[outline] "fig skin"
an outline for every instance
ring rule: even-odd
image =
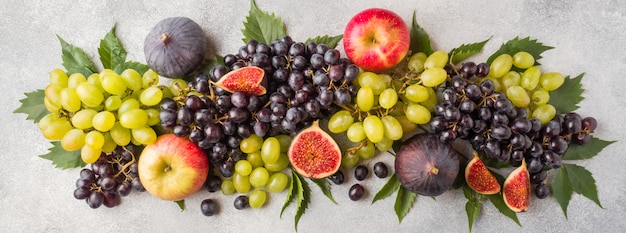
[[[459,169],[459,155],[451,146],[440,141],[436,135],[426,133],[413,136],[405,141],[397,151],[394,165],[396,174],[402,186],[408,190],[423,196],[437,196],[442,194],[450,188],[458,175]]]
[[[340,168],[342,156],[341,151],[338,145],[331,136],[320,128],[318,120],[316,120],[308,127],[297,134],[292,141],[288,151],[288,156],[290,163],[295,171],[299,174],[304,177],[315,179],[320,179],[328,177],[336,173]]]
[[[144,42],[144,53],[148,66],[162,76],[169,78],[179,78],[194,71],[203,61],[206,53],[208,40],[202,28],[197,23],[190,19],[185,17],[170,17],[162,20],[154,26],[147,36]]]

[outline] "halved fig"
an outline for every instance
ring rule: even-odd
[[[237,91],[240,91],[244,93],[258,96],[262,95],[266,93],[266,89],[261,83],[263,80],[265,73],[264,69],[254,66],[248,66],[233,70],[227,73],[223,76],[214,84],[219,87],[229,92],[233,93]]]
[[[312,125],[298,133],[293,139],[288,151],[288,157],[292,166],[297,173],[305,177],[316,179],[325,178],[337,172],[341,164],[341,150],[333,138],[319,127],[318,121],[314,121]]]
[[[525,159],[522,160],[522,165],[512,171],[506,179],[503,186],[503,196],[505,203],[512,211],[517,212],[522,212],[527,211],[530,203],[531,194],[530,187],[530,176],[526,166]]]
[[[487,195],[499,193],[501,191],[501,187],[495,177],[488,169],[481,159],[477,155],[474,151],[474,156],[472,160],[466,165],[465,176],[466,182],[470,188],[480,194]]]

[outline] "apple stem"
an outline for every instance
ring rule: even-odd
[[[171,171],[171,167],[169,166],[167,166],[164,170],[164,172],[170,172]]]

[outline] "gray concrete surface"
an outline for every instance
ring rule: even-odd
[[[236,211],[232,206],[233,196],[224,196],[203,191],[187,199],[187,210],[181,213],[174,203],[157,200],[146,193],[135,193],[123,199],[123,205],[112,209],[102,208],[93,211],[82,201],[75,200],[72,195],[79,169],[59,170],[37,155],[47,153],[48,144],[35,126],[21,114],[12,114],[24,93],[45,87],[49,71],[62,65],[61,50],[56,34],[84,50],[96,61],[98,42],[114,25],[130,59],[143,62],[143,39],[152,26],[165,17],[184,16],[194,19],[203,27],[215,45],[215,51],[220,54],[235,52],[242,42],[241,28],[249,6],[248,0],[224,1],[58,1],[28,1],[2,0],[0,10],[0,78],[3,85],[0,112],[0,162],[0,232],[294,232],[294,207],[288,208],[282,218],[278,217],[286,193],[272,194],[264,209]],[[393,1],[318,1],[257,0],[258,7],[282,17],[290,34],[297,40],[324,34],[334,35],[342,33],[346,22],[358,11],[371,7],[389,8],[410,22],[413,11],[417,12],[417,21],[429,32],[435,48],[448,50],[464,43],[480,41],[492,36],[483,53],[473,58],[474,61],[483,61],[504,42],[516,36],[530,36],[557,48],[544,53],[543,69],[559,71],[570,76],[586,72],[583,84],[586,89],[579,113],[596,117],[600,123],[596,136],[609,140],[623,140],[624,131],[626,71],[626,1],[560,1],[537,0],[515,1],[435,1],[429,0]],[[576,162],[591,171],[595,177],[602,208],[582,196],[574,194],[566,219],[554,199],[533,200],[529,211],[518,215],[522,228],[501,214],[489,203],[485,203],[480,216],[474,225],[474,232],[621,232],[625,230],[626,198],[624,142],[620,141],[610,146],[594,159]],[[468,232],[467,219],[464,207],[466,201],[461,191],[449,192],[435,199],[420,198],[400,225],[393,211],[393,197],[370,205],[374,193],[385,182],[374,177],[363,182],[369,193],[362,202],[353,202],[348,199],[347,191],[350,185],[334,186],[333,193],[339,205],[332,204],[317,188],[313,186],[312,202],[299,223],[299,232]],[[200,214],[199,205],[203,198],[216,198],[221,206],[221,214],[208,218]],[[379,155],[375,160],[390,160],[390,155]]]

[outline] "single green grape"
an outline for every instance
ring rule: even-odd
[[[161,112],[157,109],[153,108],[144,109],[148,115],[148,119],[147,124],[149,126],[153,126],[157,125],[160,121],[159,115],[160,113]]]
[[[515,107],[522,108],[527,107],[530,103],[530,98],[526,90],[520,86],[512,86],[506,89],[506,97],[512,102]]]
[[[50,84],[45,88],[44,92],[45,98],[46,98],[52,103],[56,105],[61,106],[61,90],[64,88],[57,84]]]
[[[269,192],[275,193],[282,192],[287,187],[289,180],[289,178],[285,173],[279,172],[273,174],[269,177],[268,182],[266,186],[266,190]]]
[[[277,138],[271,137],[267,137],[269,138],[266,138],[262,145],[261,149],[261,153],[262,159],[265,164],[269,163],[273,163],[277,161],[278,160],[281,153],[280,148],[280,143]]]
[[[420,78],[422,82],[421,84],[424,86],[429,87],[433,87],[437,86],[441,84],[446,80],[447,76],[447,72],[442,68],[434,67],[436,68],[432,68],[426,69],[421,73]]]
[[[255,152],[260,151],[264,142],[262,138],[255,134],[251,134],[249,137],[245,138],[240,141],[240,150],[244,153],[249,154]]]
[[[342,158],[341,166],[342,166],[348,169],[354,168],[359,162],[360,161],[360,157],[359,155],[355,153],[351,153],[350,151],[346,151]]]
[[[89,107],[96,107],[100,105],[104,100],[104,96],[102,92],[94,85],[88,82],[84,82],[79,84],[78,84],[76,88],[75,89],[77,95],[82,102],[84,104]]]
[[[243,176],[249,176],[252,170],[252,166],[250,162],[242,159],[242,160],[237,161],[235,164],[235,172]]]
[[[386,137],[384,137],[383,140],[377,143],[375,143],[375,147],[380,151],[388,151],[392,146],[394,141]]]
[[[76,112],[80,110],[81,106],[82,106],[81,101],[76,93],[75,89],[67,87],[68,88],[63,88],[60,93],[61,101],[62,108],[70,112]]]
[[[50,113],[40,120],[39,125],[40,130],[41,130],[44,137],[49,140],[61,140],[67,132],[74,128],[73,127],[70,122],[65,117],[59,118],[55,113]]]
[[[550,95],[548,91],[543,89],[538,89],[533,91],[530,98],[531,98],[532,102],[535,106],[538,106],[543,105],[548,103],[550,99]]]
[[[266,192],[264,190],[260,189],[255,189],[249,194],[248,201],[250,207],[253,208],[259,208],[263,206],[266,200],[267,196]]]
[[[384,135],[384,127],[382,122],[378,116],[374,115],[368,115],[363,121],[363,126],[365,134],[367,138],[370,142],[376,143],[381,141]]]
[[[513,58],[513,65],[518,68],[522,69],[526,69],[534,65],[535,61],[534,56],[529,53],[524,51],[520,51],[520,52],[515,53],[512,58]]]
[[[396,120],[397,119],[401,126],[403,131],[403,134],[405,134],[413,132],[417,129],[417,124],[414,123],[407,118],[406,115],[395,116]]]
[[[508,72],[509,72],[513,64],[513,59],[511,55],[507,54],[501,54],[493,60],[490,66],[489,76],[496,78],[499,78],[503,76]]]
[[[535,89],[538,85],[540,80],[541,75],[541,71],[537,66],[533,66],[524,71],[521,76],[520,81],[520,86],[529,91],[531,91]]]
[[[85,134],[83,130],[77,129],[71,129],[65,134],[61,140],[61,145],[64,150],[69,151],[74,151],[79,149],[84,146],[85,142]]]
[[[86,82],[87,79],[86,78],[82,73],[72,73],[68,78],[68,82],[67,87],[71,88],[75,88],[81,83]]]
[[[249,161],[253,169],[254,168],[264,166],[264,162],[263,162],[260,150],[252,153],[248,153],[246,157],[246,160]]]
[[[91,74],[87,79],[87,83],[91,84],[92,85],[97,88],[100,92],[104,94],[106,92],[102,86],[101,81],[101,79],[99,73],[93,73],[95,74]]]
[[[425,53],[421,52],[419,52],[412,55],[411,56],[408,61],[407,66],[411,72],[418,73],[422,72],[424,69],[424,65],[427,57]]]
[[[251,187],[250,181],[248,176],[244,176],[240,174],[235,172],[232,177],[234,188],[238,193],[246,193],[250,191]]]
[[[232,179],[223,179],[220,188],[223,194],[226,195],[230,195],[235,193],[234,183],[233,183]]]
[[[436,105],[439,104],[437,95],[434,89],[432,88],[427,88],[428,92],[428,99],[419,103],[419,104],[423,106],[431,112],[433,112]]]
[[[354,121],[354,118],[348,110],[339,110],[329,118],[327,125],[329,130],[333,133],[340,133],[346,131]]]
[[[63,88],[67,87],[68,85],[68,76],[64,71],[59,68],[54,68],[49,74],[49,83],[52,84],[56,84]]]
[[[119,120],[120,123],[123,127],[131,129],[135,129],[145,127],[147,124],[148,119],[148,115],[145,110],[137,108],[133,109],[131,109],[126,111],[120,115]]]
[[[279,156],[278,160],[272,163],[265,163],[264,166],[268,171],[272,172],[276,172],[281,171],[289,166],[289,159],[286,153],[281,153]]]
[[[366,112],[372,109],[374,105],[374,94],[371,88],[366,86],[367,87],[360,87],[358,91],[357,92],[356,100],[355,101],[360,110]]]
[[[420,104],[411,103],[407,105],[406,112],[405,112],[407,119],[416,124],[425,124],[429,122],[431,118],[431,114],[430,111]]]
[[[288,135],[284,134],[281,134],[274,136],[280,143],[281,148],[280,149],[281,152],[287,152],[289,149],[291,143],[292,137]]]
[[[150,69],[144,73],[142,77],[142,85],[144,89],[147,89],[148,87],[155,86],[159,83],[159,77],[157,73],[154,70]]]
[[[142,127],[131,129],[131,133],[132,137],[133,138],[141,145],[147,145],[151,144],[155,142],[157,138],[156,132],[150,127],[145,126],[143,127]]]
[[[185,80],[181,79],[173,79],[170,84],[169,86],[170,92],[171,92],[173,96],[178,96],[182,94],[184,94],[184,90],[187,86],[187,82]]]
[[[382,107],[386,109],[388,109],[392,108],[396,104],[398,100],[398,96],[396,90],[392,88],[388,88],[384,90],[384,91],[380,93],[379,98],[378,104]]]
[[[134,109],[138,109],[140,108],[140,104],[138,100],[137,99],[128,97],[124,99],[117,110],[118,117],[121,117],[122,114],[129,110]]]
[[[556,110],[554,106],[550,104],[544,104],[539,106],[532,110],[532,114],[531,116],[540,120],[542,124],[546,124],[548,122],[553,119],[556,114]]]
[[[387,88],[387,86],[385,82],[378,74],[371,72],[361,72],[357,78],[358,83],[360,87],[370,87],[374,95],[379,95],[383,90]]]
[[[143,83],[142,76],[140,73],[133,69],[125,69],[120,75],[124,80],[127,87],[132,90],[135,91],[139,90],[143,88]]]
[[[404,96],[411,101],[416,102],[421,102],[426,101],[429,97],[429,93],[428,88],[420,84],[413,84],[406,87],[405,90]]]
[[[355,122],[351,124],[346,133],[347,138],[352,142],[359,142],[365,139],[366,137],[363,127],[363,123],[361,122]]]
[[[111,137],[115,143],[119,146],[125,146],[129,144],[131,140],[131,134],[130,129],[124,127],[118,122],[116,122],[112,128],[110,130]]]
[[[105,73],[101,73],[101,84],[104,90],[107,92],[111,94],[118,95],[125,93],[127,86],[125,81],[122,77],[117,74],[109,72],[103,72]]]
[[[429,55],[425,60],[424,65],[424,69],[427,70],[433,68],[443,68],[448,62],[448,53],[442,50],[438,50]]]
[[[160,103],[163,97],[163,93],[162,93],[161,89],[155,86],[152,86],[142,91],[139,97],[140,103],[147,106],[154,106]]]
[[[102,111],[95,114],[92,119],[92,126],[97,130],[103,132],[109,131],[114,125],[116,121],[115,115],[112,113],[108,111]]]
[[[519,72],[515,71],[509,71],[501,78],[499,82],[503,90],[505,90],[512,86],[520,86],[521,81],[521,76]],[[495,92],[495,87],[494,90]]]
[[[269,173],[266,168],[262,167],[258,167],[253,169],[249,176],[250,183],[252,187],[257,188],[261,188],[265,187],[268,182],[269,178]]]
[[[102,151],[102,148],[96,148],[86,145],[84,145],[81,149],[80,153],[81,157],[81,158],[85,163],[89,164],[93,163],[97,161],[101,155]]]
[[[384,136],[392,141],[401,139],[403,135],[402,125],[400,123],[394,116],[388,115],[386,115],[380,118],[383,125],[384,131]]]
[[[548,91],[552,91],[558,89],[564,83],[565,79],[564,77],[561,73],[557,72],[547,72],[540,76],[540,84],[542,88]]]
[[[44,105],[46,109],[50,112],[56,113],[60,111],[62,108],[62,106],[59,101],[59,103],[55,103],[51,102],[48,98],[44,96]]]
[[[121,96],[114,95],[110,95],[112,96],[107,97],[105,101],[105,109],[108,111],[115,111],[119,109],[121,107],[122,101],[120,97]]]
[[[116,149],[118,145],[117,144],[113,139],[110,132],[104,132],[103,134],[105,141],[103,146],[102,147],[102,151],[106,153],[110,153],[112,152]]]
[[[86,145],[93,148],[101,148],[104,146],[105,140],[105,139],[102,133],[96,130],[93,130],[86,133],[85,138],[85,145]]]
[[[371,158],[374,157],[376,150],[374,143],[373,143],[369,141],[364,146],[359,148],[356,152],[356,155],[358,155],[360,159],[366,160]]]
[[[93,118],[98,112],[92,109],[82,109],[75,113],[71,118],[71,122],[74,127],[78,129],[87,129],[92,127]]]

